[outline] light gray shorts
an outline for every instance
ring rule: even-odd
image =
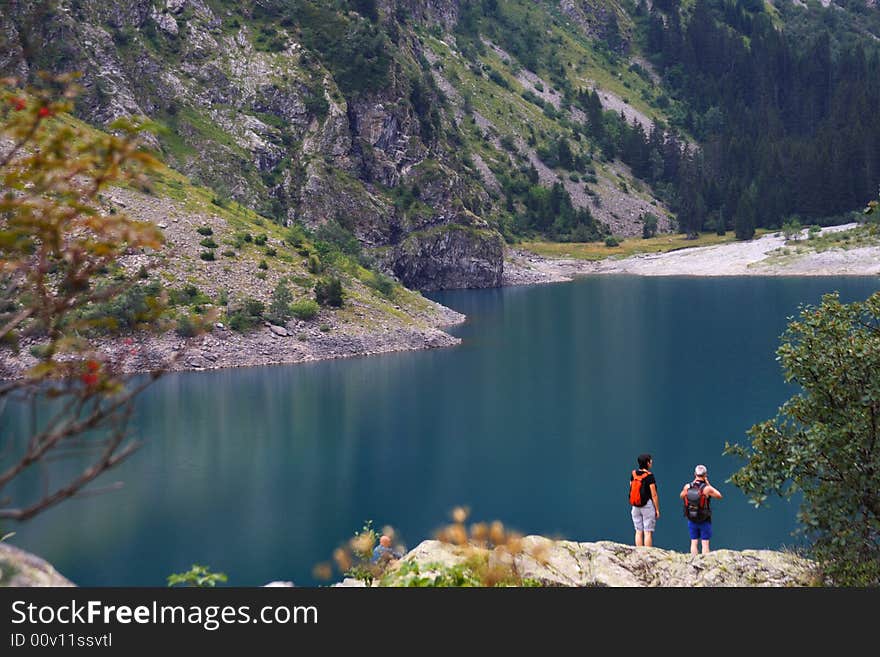
[[[655,509],[652,500],[649,499],[643,507],[631,506],[631,514],[635,530],[652,532],[655,530],[656,520]]]

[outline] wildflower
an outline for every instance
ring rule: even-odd
[[[469,510],[465,507],[457,507],[452,511],[452,516],[453,520],[457,523],[464,523],[467,518],[469,514]]]
[[[340,570],[344,572],[350,569],[352,565],[352,559],[350,554],[345,550],[341,548],[337,548],[333,554],[333,558]]]
[[[489,537],[492,543],[496,545],[501,545],[505,543],[506,539],[504,527],[503,523],[496,520],[491,523],[489,533]]]
[[[331,579],[332,575],[332,567],[327,563],[322,563],[316,565],[313,569],[313,575],[315,579],[322,580],[327,580]]]
[[[16,111],[20,111],[26,108],[26,102],[24,98],[18,97],[14,97],[10,99],[10,103]]]

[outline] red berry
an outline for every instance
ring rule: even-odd
[[[10,102],[14,109],[19,111],[24,109],[26,106],[26,102],[23,98],[15,97],[10,100]]]
[[[98,383],[99,379],[98,375],[93,373],[83,374],[80,378],[86,385],[90,387],[94,386]]]
[[[42,118],[48,117],[53,115],[53,111],[49,108],[44,106],[45,107],[41,107],[38,111],[38,116]]]

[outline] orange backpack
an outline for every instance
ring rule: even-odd
[[[642,501],[642,494],[643,480],[652,473],[644,471],[639,475],[635,469],[632,473],[632,479],[630,483],[630,491],[629,500],[631,505],[636,506],[644,506],[648,500]]]

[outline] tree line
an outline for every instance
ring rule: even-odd
[[[777,227],[788,216],[795,215],[818,222],[856,210],[875,194],[880,172],[880,113],[874,111],[880,100],[880,55],[876,46],[866,45],[865,39],[833,40],[828,28],[818,18],[800,35],[777,29],[761,4],[742,0],[698,0],[685,24],[677,0],[663,0],[648,10],[643,3],[637,11],[644,47],[663,78],[664,87],[685,109],[672,118],[676,126],[699,138],[702,148],[681,158],[674,181],[680,226],[689,232],[710,228],[734,228],[741,238],[750,238],[756,227]]]

